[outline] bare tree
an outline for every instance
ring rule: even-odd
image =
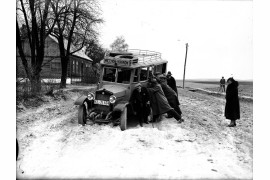
[[[95,39],[97,37],[98,33],[94,30],[97,24],[104,22],[99,16],[99,8],[96,0],[52,0],[52,8],[54,13],[54,17],[56,21],[56,27],[53,32],[52,35],[58,39],[61,61],[62,72],[61,79],[60,88],[66,88],[67,69],[69,61],[69,56],[85,47],[91,39]]]
[[[48,20],[49,16],[50,6],[51,0],[17,0],[16,21],[16,45],[26,74],[30,81],[31,85],[31,89],[33,93],[39,92],[41,90],[40,73],[42,69],[41,67],[44,59],[44,51],[45,39],[51,32],[55,22],[56,21],[52,21],[49,26]],[[27,42],[30,47],[30,65],[27,59],[27,55],[23,47],[24,46],[23,42]],[[24,26],[24,31],[20,31],[23,24]]]
[[[117,37],[116,38],[116,39],[110,46],[113,52],[114,51],[124,52],[128,50],[128,45],[125,41],[124,37],[123,36],[119,36]]]

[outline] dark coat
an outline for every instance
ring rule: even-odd
[[[225,85],[226,82],[225,79],[221,79],[220,82],[221,85]]]
[[[150,96],[150,103],[152,110],[153,115],[160,115],[165,113],[173,109],[169,104],[167,98],[166,98],[161,86],[157,83],[155,83],[151,86],[147,86],[149,87],[147,88]]]
[[[226,119],[235,120],[240,119],[240,107],[238,95],[238,82],[234,80],[233,81],[233,82],[227,86],[226,93],[226,100],[225,111],[225,115]]]
[[[171,104],[175,105],[174,106],[176,105],[180,105],[177,95],[173,89],[171,87],[164,83],[161,83],[161,86],[166,98],[167,98],[168,101],[171,106],[172,106]]]
[[[167,98],[168,101],[170,106],[180,115],[182,114],[180,107],[179,108],[180,103],[178,98],[177,95],[174,90],[165,83],[161,83],[161,86],[166,98]]]
[[[175,80],[171,75],[170,79],[168,76],[167,79],[167,83],[176,93],[178,97],[178,90],[177,92],[176,81]]]
[[[150,114],[150,108],[147,104],[147,103],[149,100],[149,94],[146,88],[144,87],[142,87],[140,92],[136,89],[133,90],[130,100],[130,102],[134,111],[138,113],[143,113],[140,115],[147,116]]]

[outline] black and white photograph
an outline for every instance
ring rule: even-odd
[[[16,22],[16,27],[12,26],[15,41],[12,50],[14,71],[12,80],[13,86],[16,75],[16,93],[11,105],[15,108],[11,119],[16,125],[16,134],[10,138],[11,144],[16,141],[16,165],[13,169],[14,174],[16,169],[16,179],[179,179],[254,179],[254,134],[253,123],[255,119],[263,123],[267,118],[253,118],[254,44],[253,34],[254,16],[254,2],[250,0],[16,0],[12,7]]]

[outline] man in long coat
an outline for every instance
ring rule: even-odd
[[[167,80],[166,76],[165,76],[161,74],[161,75],[158,76],[158,81],[159,81],[166,98],[167,98],[168,101],[170,106],[181,116],[182,114],[182,112],[179,106],[180,104],[179,100],[176,93],[175,92],[171,87],[167,85]],[[173,116],[170,114],[168,114],[168,118],[170,118]],[[183,121],[182,118],[181,121]]]
[[[167,83],[176,93],[178,97],[178,90],[177,92],[176,82],[170,71],[168,71],[167,76]]]
[[[148,117],[150,113],[150,108],[148,103],[149,101],[149,95],[147,89],[144,87],[139,83],[135,85],[135,89],[133,91],[131,95],[130,102],[132,108],[136,115],[139,119],[140,126],[143,127],[143,122],[147,124],[149,123],[148,121]]]
[[[232,78],[230,78],[227,80],[228,86],[227,84],[226,95],[226,100],[225,111],[225,115],[226,119],[232,120],[231,121],[231,122],[228,126],[228,127],[232,127],[236,126],[236,120],[239,119],[240,119],[240,107],[238,95],[238,87],[239,83]]]
[[[147,88],[150,96],[150,103],[152,110],[153,116],[153,120],[154,122],[157,118],[159,116],[165,113],[170,113],[177,121],[181,120],[181,116],[170,106],[167,99],[164,94],[163,89],[162,91],[161,85],[158,84],[156,79],[154,77],[148,84]]]
[[[222,90],[220,91],[225,92],[225,84],[226,82],[223,76],[222,75],[222,79],[220,81],[220,87],[219,91]]]

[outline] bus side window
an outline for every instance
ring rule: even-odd
[[[119,69],[118,72],[118,76],[117,83],[120,83],[129,84],[131,75],[131,70],[129,69]]]
[[[143,68],[141,68],[140,77],[140,81],[146,81],[147,79],[147,68],[145,67]]]
[[[167,62],[166,64],[165,62],[162,66],[162,74],[165,73],[166,73]]]
[[[150,78],[151,74],[154,74],[154,69],[151,65],[149,68],[149,74],[148,72]]]
[[[156,73],[161,74],[162,74],[162,70],[163,64],[156,66]]]
[[[138,78],[139,75],[138,72],[139,69],[138,68],[136,69],[135,70],[133,82],[138,82],[139,79]]]

